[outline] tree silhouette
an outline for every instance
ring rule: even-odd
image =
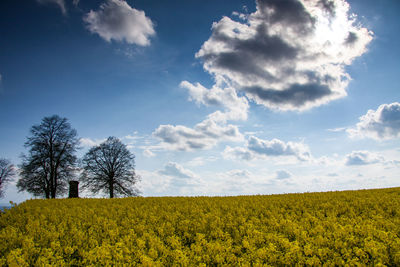
[[[85,155],[82,160],[83,170],[81,177],[83,188],[88,188],[94,193],[101,191],[108,193],[111,198],[118,195],[133,196],[139,195],[139,191],[135,186],[139,179],[134,170],[135,167],[134,156],[118,138],[114,137],[109,137],[108,139],[99,145],[91,148]]]
[[[9,163],[11,162],[5,159],[1,158],[0,159],[0,197],[3,197],[4,193],[5,185],[12,180],[15,174],[15,170],[13,164]]]
[[[52,116],[43,118],[41,124],[32,126],[28,137],[24,147],[29,147],[29,154],[22,156],[23,162],[21,165],[21,177],[18,181],[17,186],[20,191],[26,191],[36,196],[43,196],[47,198],[56,198],[56,195],[66,193],[68,182],[73,173],[77,158],[74,154],[76,152],[79,142],[76,130],[71,128],[71,126],[66,118],[62,118],[56,115]]]

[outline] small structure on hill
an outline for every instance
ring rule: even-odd
[[[79,198],[78,185],[79,187],[79,181],[69,181],[69,198]]]

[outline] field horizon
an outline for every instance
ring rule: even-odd
[[[0,239],[5,241],[0,246],[0,265],[12,266],[49,265],[65,266],[109,265],[180,266],[237,265],[315,265],[342,266],[348,264],[395,266],[400,264],[400,187],[391,188],[265,195],[249,195],[222,197],[145,197],[102,199],[38,199],[28,200],[0,214]]]
[[[138,195],[140,196],[126,197],[123,196],[119,197],[110,198],[107,196],[100,197],[84,196],[80,196],[76,199],[114,199],[137,198],[174,198],[172,197],[181,198],[194,198],[203,197],[210,198],[217,197],[215,198],[222,197],[234,197],[257,196],[268,196],[291,195],[307,194],[322,193],[346,192],[373,190],[400,189],[400,186],[390,186],[392,187],[387,187],[365,188],[357,189],[329,190],[296,192],[290,192],[263,194],[249,194],[215,195],[174,195],[152,196],[144,196]],[[34,200],[44,200],[45,198],[38,197],[36,198],[27,199],[18,203],[13,202],[13,204],[9,203],[0,203],[0,207],[10,207],[14,204],[19,205],[27,201]],[[66,196],[64,197],[54,198],[56,199],[70,199]]]

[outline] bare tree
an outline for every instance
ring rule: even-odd
[[[13,164],[12,164],[6,159],[0,158],[0,197],[3,197],[4,193],[5,185],[12,180],[15,175],[15,170]]]
[[[109,137],[106,141],[97,146],[91,148],[85,155],[82,160],[83,170],[81,180],[84,188],[88,188],[94,193],[101,191],[109,193],[110,198],[120,195],[131,196],[135,196],[139,195],[139,191],[135,186],[139,179],[134,170],[135,167],[134,156],[120,140],[115,137]]]
[[[25,144],[29,149],[28,155],[22,155],[23,162],[21,165],[21,177],[17,184],[19,191],[26,191],[36,196],[43,196],[47,198],[56,198],[57,195],[65,193],[67,189],[68,180],[72,177],[77,158],[74,154],[76,152],[79,142],[76,130],[71,128],[71,126],[66,118],[62,118],[56,115],[52,116],[43,118],[41,124],[32,126],[30,133]]]

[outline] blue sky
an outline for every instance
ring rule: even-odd
[[[136,156],[136,169],[143,179],[139,186],[144,196],[268,194],[275,193],[338,190],[399,186],[400,150],[400,111],[398,78],[400,74],[400,39],[398,35],[400,7],[399,1],[283,1],[269,0],[247,1],[139,1],[105,0],[100,1],[44,0],[17,1],[5,0],[0,2],[0,156],[18,165],[30,127],[40,122],[43,117],[55,114],[68,118],[81,139],[80,157],[93,145],[98,144],[109,136],[119,137]],[[14,182],[9,185],[1,202],[20,202],[32,196],[17,192]]]

